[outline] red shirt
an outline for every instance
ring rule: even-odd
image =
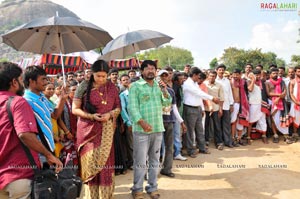
[[[36,133],[38,132],[34,115],[32,110],[30,106],[24,98],[20,96],[17,96],[13,93],[6,91],[0,91],[0,190],[4,188],[8,184],[18,179],[31,179],[33,175],[33,170],[29,162],[25,152],[22,147],[21,142],[18,135],[22,133]],[[14,120],[14,125],[15,131],[13,131],[13,127],[10,122],[8,116],[6,109],[6,102],[10,96],[15,96],[11,104],[11,110]],[[37,165],[40,165],[38,158],[38,153],[32,150],[30,151],[33,156]]]

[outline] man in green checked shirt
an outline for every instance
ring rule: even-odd
[[[165,129],[163,124],[162,111],[163,106],[167,106],[171,105],[171,98],[167,91],[166,86],[162,81],[158,82],[154,80],[157,67],[155,62],[150,60],[146,60],[141,64],[142,78],[132,84],[129,90],[129,111],[133,126],[133,158],[134,162],[133,166],[134,170],[134,180],[132,190],[133,199],[143,199],[143,183],[145,174],[148,168],[148,184],[145,189],[152,199],[158,199],[160,196],[157,190],[157,177],[159,170],[159,160],[162,137],[162,133]]]

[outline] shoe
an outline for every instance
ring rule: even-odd
[[[160,197],[160,195],[158,191],[155,191],[151,192],[147,192],[148,195],[149,193],[150,198],[153,199],[159,199]]]
[[[133,199],[144,199],[144,193],[142,192],[132,192],[132,195]]]
[[[218,146],[217,144],[217,149],[219,150],[223,150],[224,147],[223,144],[219,144]]]
[[[231,148],[235,147],[231,144],[227,145],[224,145],[230,148]]]
[[[180,154],[178,154],[178,155],[174,157],[174,160],[186,161],[187,159],[188,158],[184,157]]]
[[[160,174],[163,175],[167,176],[171,178],[174,178],[175,176],[175,174],[171,172],[170,173],[166,173],[161,171]]]
[[[203,150],[199,150],[199,153],[205,154],[209,154],[211,153],[207,150],[201,151]]]
[[[196,158],[198,156],[194,153],[187,155],[192,158]]]

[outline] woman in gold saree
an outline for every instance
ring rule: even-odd
[[[77,139],[76,143],[79,156],[80,166],[80,175],[84,183],[84,192],[85,198],[96,199],[109,199],[113,198],[114,186],[114,152],[113,139],[115,127],[115,121],[120,112],[120,102],[117,89],[114,84],[107,80],[107,75],[109,68],[106,62],[102,60],[97,60],[91,67],[93,74],[89,81],[85,81],[81,83],[76,91],[73,101],[72,112],[78,116],[77,131]]]

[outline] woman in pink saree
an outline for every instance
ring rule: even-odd
[[[84,183],[84,190],[85,198],[96,199],[109,199],[113,198],[114,186],[114,152],[113,139],[115,128],[115,121],[120,112],[120,102],[117,89],[114,84],[107,80],[107,75],[109,68],[106,62],[102,60],[97,60],[91,67],[93,74],[89,81],[85,81],[81,83],[76,91],[73,101],[72,112],[78,116],[77,131],[77,141],[76,143],[78,150],[80,165],[80,175]]]

